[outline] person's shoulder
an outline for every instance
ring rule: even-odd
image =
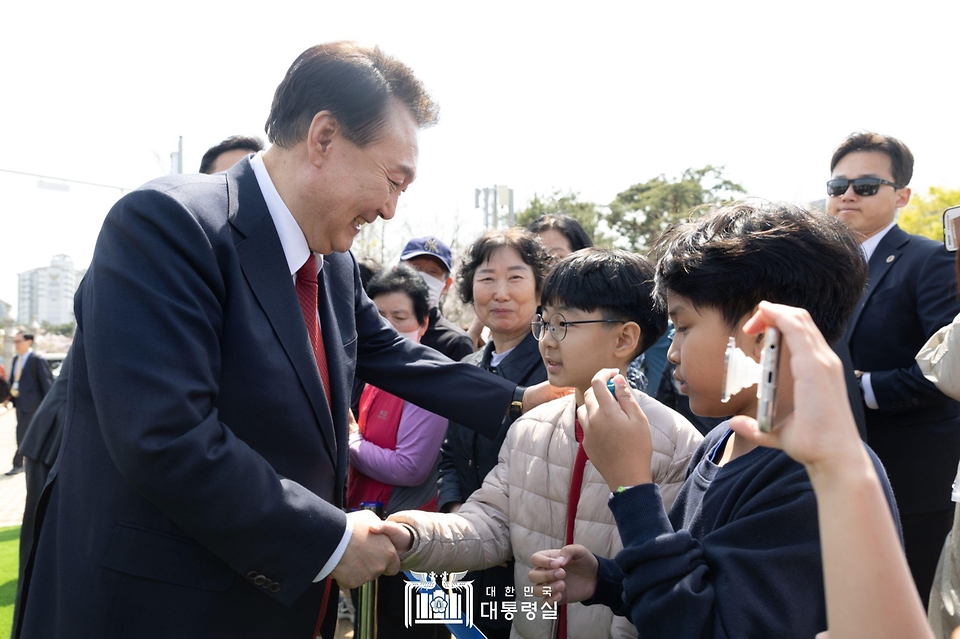
[[[156,178],[120,198],[108,214],[109,218],[122,220],[141,217],[154,224],[166,223],[175,224],[178,218],[193,219],[202,226],[219,228],[226,223],[229,209],[227,183],[223,175],[184,174]]]
[[[447,319],[441,314],[440,314],[436,322],[435,327],[438,330],[443,330],[449,334],[457,336],[457,338],[464,338],[468,340],[470,339],[468,334],[461,328],[453,322]]]
[[[422,344],[442,353],[455,361],[461,361],[466,356],[474,352],[473,343],[469,336],[453,323],[439,316],[435,323],[432,319],[421,340]]]
[[[693,450],[699,446],[704,437],[683,415],[643,392],[635,389],[631,390],[648,420],[652,432],[658,432],[678,449]]]
[[[509,428],[505,445],[512,455],[533,455],[537,457],[546,458],[551,456],[558,441],[555,430],[569,426],[570,441],[575,443],[573,432],[573,425],[576,419],[576,407],[574,395],[569,395],[540,405],[519,417]]]
[[[570,394],[539,405],[519,417],[510,428],[513,429],[524,429],[535,428],[545,425],[552,427],[560,423],[565,413],[569,413],[571,422],[575,419],[576,413],[575,396]]]
[[[727,467],[737,463],[741,471],[735,481],[741,485],[744,499],[753,503],[755,507],[765,504],[776,504],[791,503],[800,501],[809,502],[815,505],[815,498],[812,485],[805,467],[791,458],[782,450],[763,447],[758,447],[745,455],[730,462]]]
[[[903,242],[901,249],[907,253],[914,253],[925,256],[938,255],[953,257],[951,253],[945,249],[942,241],[937,241],[922,235],[907,232],[897,226],[896,228],[902,233]]]
[[[478,366],[482,363],[483,355],[484,351],[483,349],[469,353],[461,358],[460,361],[467,364]]]

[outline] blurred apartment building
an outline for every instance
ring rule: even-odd
[[[18,302],[17,323],[27,326],[44,322],[54,325],[59,325],[74,322],[73,298],[85,270],[75,271],[71,257],[61,254],[53,257],[50,266],[38,268],[19,273]]]

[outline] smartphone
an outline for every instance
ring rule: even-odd
[[[953,252],[957,251],[960,244],[960,206],[956,206],[944,210],[943,218],[944,244],[947,250]]]
[[[607,382],[606,386],[616,400],[617,397],[616,394],[615,385],[612,377]]]
[[[760,358],[761,376],[757,392],[758,401],[757,420],[759,428],[762,432],[771,432],[773,427],[776,408],[777,391],[781,342],[780,332],[775,327],[769,327],[764,331],[763,348]]]

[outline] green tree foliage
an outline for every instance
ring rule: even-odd
[[[624,239],[629,249],[638,252],[647,252],[662,233],[677,221],[700,213],[692,210],[698,207],[708,208],[730,200],[737,194],[746,193],[742,186],[723,177],[724,168],[708,165],[700,169],[687,169],[679,179],[669,180],[663,175],[635,185],[618,194],[610,206],[610,211],[606,219],[608,225],[616,234]]]
[[[902,209],[899,216],[898,223],[901,228],[909,233],[922,235],[937,241],[943,241],[942,213],[949,207],[960,205],[960,188],[951,190],[938,187],[930,187],[926,196],[914,194],[907,206]]]
[[[525,227],[541,215],[550,214],[563,214],[571,216],[578,221],[596,245],[609,245],[609,239],[604,237],[597,229],[598,224],[602,217],[602,213],[600,208],[596,203],[579,201],[579,193],[571,191],[564,193],[556,189],[550,195],[543,195],[535,194],[526,208],[518,212],[516,216],[516,225]]]

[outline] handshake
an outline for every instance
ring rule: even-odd
[[[394,575],[400,571],[400,556],[412,548],[413,536],[408,527],[395,521],[381,520],[371,511],[361,510],[347,514],[347,525],[351,527],[352,533],[346,549],[339,563],[330,575],[342,588],[355,588],[382,575]],[[569,603],[590,598],[596,585],[597,573],[597,560],[587,548],[576,544],[559,549],[536,552],[531,558],[534,568],[530,573],[530,578],[534,585],[536,594],[549,602]]]
[[[400,555],[410,549],[413,539],[410,530],[405,526],[395,522],[380,520],[373,512],[366,510],[347,513],[347,525],[352,531],[348,544],[339,562],[330,575],[342,588],[355,588],[382,575],[396,575],[400,569]]]

